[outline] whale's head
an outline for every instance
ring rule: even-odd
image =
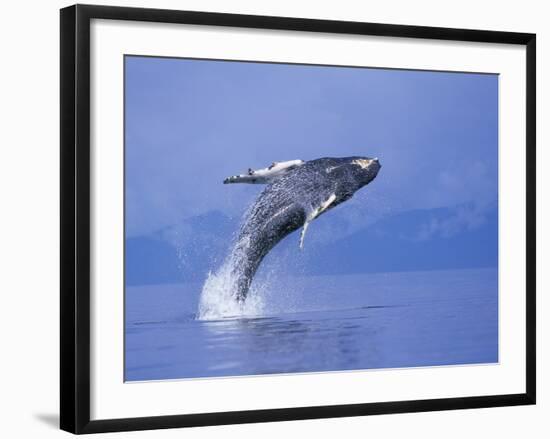
[[[353,177],[354,182],[358,185],[359,188],[369,184],[377,175],[381,167],[381,165],[378,158],[360,157],[350,157],[345,159],[346,163],[345,165],[346,169]]]

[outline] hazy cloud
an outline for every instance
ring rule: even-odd
[[[180,223],[186,219],[215,210],[238,219],[262,188],[257,186],[221,184],[224,178],[252,167],[263,167],[272,162],[299,158],[305,160],[326,156],[366,155],[380,157],[382,168],[376,180],[351,200],[317,221],[311,231],[321,240],[329,240],[352,232],[385,216],[406,210],[467,205],[472,208],[457,209],[455,218],[426,224],[418,239],[455,233],[460,228],[475,227],[483,220],[484,210],[497,202],[498,161],[497,156],[498,80],[496,76],[480,75],[293,66],[261,64],[193,61],[145,58],[127,58],[126,97],[126,183],[127,235],[133,236],[145,234]],[[177,231],[177,240],[189,232],[182,229]]]

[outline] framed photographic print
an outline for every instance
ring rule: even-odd
[[[61,429],[84,433],[535,404],[535,34],[197,12],[77,5],[61,10]]]

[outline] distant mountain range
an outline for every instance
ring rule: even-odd
[[[289,242],[290,236],[274,249],[275,254],[290,254],[292,259],[300,260],[300,274],[332,274],[405,271],[492,267],[498,266],[498,211],[496,207],[481,214],[468,205],[459,207],[409,211],[390,216],[331,243],[319,244],[313,239],[306,239],[306,250],[301,254],[298,250],[297,240]],[[213,211],[145,236],[126,238],[125,260],[127,285],[171,283],[203,280],[209,271],[219,266],[228,251],[232,236],[238,228],[238,221],[217,211]],[[297,251],[287,251],[294,246]],[[284,261],[292,265],[292,260]]]
[[[434,270],[491,267],[496,267],[498,263],[498,209],[491,209],[478,223],[467,226],[454,209],[439,209],[410,211],[386,218],[370,226],[344,238],[317,251],[309,263],[312,273],[320,274]]]

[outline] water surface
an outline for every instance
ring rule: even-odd
[[[202,284],[198,283],[128,287],[126,293],[125,338],[125,379],[129,381],[348,370],[450,365],[498,362],[498,273],[496,269],[460,270],[305,277],[287,277],[270,281],[269,288],[263,289],[256,309],[250,310],[249,315],[211,320],[197,320],[197,307]]]

